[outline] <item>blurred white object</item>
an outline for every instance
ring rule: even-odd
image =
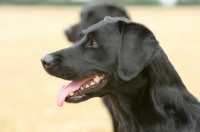
[[[176,5],[176,4],[178,0],[159,0],[159,1],[163,6],[170,7]]]

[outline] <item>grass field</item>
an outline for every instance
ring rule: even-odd
[[[100,99],[94,98],[88,101],[78,104],[65,104],[61,108],[56,105],[56,100],[58,92],[61,86],[69,82],[48,75],[43,69],[41,65],[40,58],[44,55],[53,51],[70,46],[71,44],[64,35],[64,29],[79,21],[79,13],[81,7],[64,7],[14,6],[0,6],[0,80],[0,132],[111,132],[112,128],[109,116]],[[173,8],[151,7],[126,7],[128,13],[134,21],[142,23],[152,30],[174,66],[176,68],[188,90],[200,99],[200,39],[200,19],[199,15],[200,7],[177,7]]]

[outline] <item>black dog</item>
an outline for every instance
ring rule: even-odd
[[[58,97],[58,105],[62,105],[64,101],[76,103],[95,97],[101,97],[107,95],[110,97],[117,122],[119,126],[118,131],[121,132],[200,132],[200,104],[196,98],[188,92],[181,79],[164,52],[153,34],[149,29],[142,25],[123,18],[116,18],[106,17],[104,20],[82,31],[75,45],[69,48],[63,49],[47,55],[42,58],[42,63],[45,70],[50,74],[54,76],[68,80],[73,80],[73,82],[67,86],[63,86]]]
[[[104,19],[105,16],[118,17],[125,17],[129,19],[130,18],[127,14],[124,8],[119,6],[119,5],[108,3],[92,3],[87,5],[82,9],[81,14],[81,18],[80,22],[65,30],[65,33],[69,41],[74,42],[75,42],[78,37],[79,32],[83,31],[81,30],[84,29],[85,29],[94,24]],[[110,101],[108,97],[105,97],[104,96],[103,101],[106,106],[107,107],[112,119],[114,132],[115,130],[116,132],[118,128],[117,123],[112,112],[112,107]]]
[[[80,22],[65,30],[65,33],[69,41],[74,42],[76,41],[79,33],[80,31],[81,33],[82,29],[85,29],[94,24],[104,19],[105,16],[118,17],[124,17],[129,18],[129,17],[126,12],[124,8],[117,5],[109,3],[93,3],[88,5],[87,5],[82,9],[80,17],[82,17],[81,18]]]

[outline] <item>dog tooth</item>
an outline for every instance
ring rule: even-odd
[[[73,96],[74,94],[74,92],[72,92],[68,95]]]
[[[90,83],[91,86],[95,84],[93,81]]]
[[[100,80],[102,80],[106,77],[102,75],[101,77],[100,75]]]
[[[84,87],[79,88],[82,90],[84,90]]]
[[[92,80],[96,83],[99,83],[100,79],[100,78],[101,77],[97,76]]]
[[[85,88],[88,88],[89,86],[90,85],[86,85]]]

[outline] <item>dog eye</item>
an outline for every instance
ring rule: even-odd
[[[97,48],[98,46],[98,44],[94,41],[93,40],[90,46],[93,48]]]

